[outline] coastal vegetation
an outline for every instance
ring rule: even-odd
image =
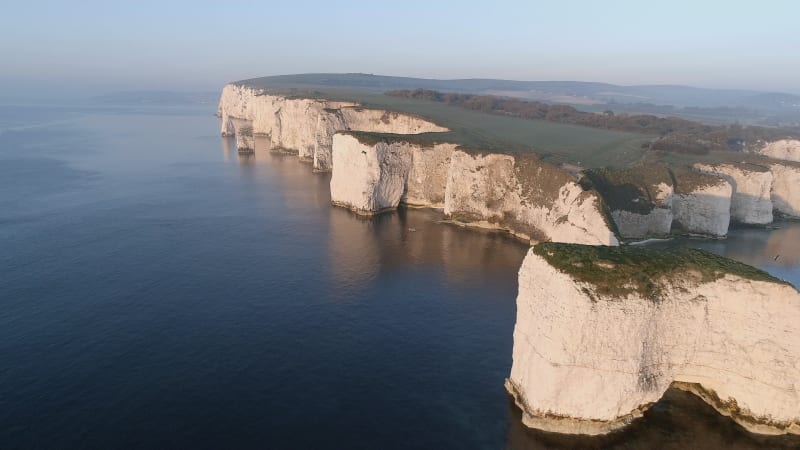
[[[632,246],[610,247],[548,242],[538,244],[533,247],[533,252],[542,257],[556,269],[592,286],[595,293],[601,296],[620,298],[633,294],[655,301],[660,300],[666,282],[670,280],[689,280],[694,276],[700,282],[714,281],[728,274],[751,280],[788,284],[754,267],[701,250],[689,248],[673,248],[656,250]]]
[[[800,137],[798,132],[783,129],[752,126],[745,127],[737,124],[725,125],[709,125],[676,117],[647,114],[617,114],[609,110],[598,113],[582,111],[570,106],[494,96],[457,93],[446,93],[423,89],[389,91],[385,94],[390,96],[443,103],[452,106],[486,113],[588,127],[608,130],[641,133],[657,137],[648,147],[652,150],[696,154],[706,154],[714,150],[743,150],[747,144],[762,141]]]
[[[481,111],[458,108],[442,103],[385,95],[382,91],[337,87],[274,83],[266,79],[247,80],[244,85],[258,89],[265,95],[279,95],[291,98],[311,98],[347,102],[356,102],[365,108],[379,109],[422,117],[449,129],[450,133],[438,133],[436,138],[457,144],[462,148],[501,153],[535,153],[543,160],[554,164],[571,163],[586,167],[618,166],[625,167],[641,159],[646,153],[647,145],[654,137],[638,133],[598,129],[588,127],[486,113]]]

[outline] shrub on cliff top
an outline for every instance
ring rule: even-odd
[[[752,280],[789,284],[751,266],[701,250],[689,248],[651,249],[631,246],[611,247],[558,243],[540,243],[533,247],[533,252],[542,257],[555,268],[581,282],[593,285],[593,289],[587,293],[596,300],[600,297],[623,298],[631,294],[638,294],[642,297],[654,301],[663,300],[664,288],[677,281],[711,282],[729,274]]]

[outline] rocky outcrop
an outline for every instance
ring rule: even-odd
[[[334,169],[331,180],[331,199],[333,204],[348,208],[358,213],[368,215],[378,213],[384,210],[397,207],[406,190],[406,183],[412,164],[412,152],[409,144],[402,142],[377,142],[373,144],[359,142],[358,138],[349,134],[336,134],[334,138],[333,166],[339,170]]]
[[[620,236],[624,239],[637,239],[666,236],[670,233],[673,220],[672,204],[673,200],[673,183],[669,171],[663,166],[638,166],[627,169],[604,168],[584,171],[585,179],[600,193],[608,206]]]
[[[445,195],[447,190],[448,174],[451,162],[451,157],[456,150],[457,146],[451,143],[435,143],[427,145],[411,145],[410,149],[412,153],[412,164],[406,182],[406,190],[401,201],[406,205],[418,207],[427,207],[443,209],[445,204]]]
[[[773,221],[771,194],[773,177],[771,172],[762,166],[740,163],[725,163],[716,165],[704,164],[695,164],[694,167],[698,170],[721,177],[731,184],[733,191],[731,201],[731,220],[739,223],[761,225],[768,224]]]
[[[771,198],[774,212],[785,217],[800,218],[800,163],[780,162],[774,162],[767,165],[773,177],[773,181],[771,193]]]
[[[268,136],[271,149],[296,153],[301,159],[312,162],[315,170],[330,171],[332,162],[331,152],[334,133],[344,130],[405,134],[448,131],[447,129],[419,117],[393,112],[360,108],[356,103],[307,98],[292,98],[285,96],[268,94],[258,89],[236,84],[229,84],[224,87],[218,107],[218,115],[221,119],[221,135],[234,135],[243,122],[252,127],[254,134]]]
[[[714,176],[696,172],[688,168],[676,168],[671,171],[675,180],[672,205],[673,219],[673,227],[686,233],[716,237],[722,237],[727,235],[730,222],[731,198],[733,190],[731,184],[725,180]]]
[[[757,149],[756,153],[772,158],[800,162],[800,140],[792,139],[783,139],[775,141],[764,143],[762,147]]]
[[[602,201],[596,192],[584,189],[569,173],[549,164],[539,161],[533,156],[470,153],[460,150],[453,153],[448,175],[444,212],[447,217],[457,221],[473,225],[506,230],[523,238],[535,241],[571,242],[600,245],[617,245],[618,241],[605,214]]]
[[[240,133],[236,135],[236,147],[239,152],[251,152],[255,150],[254,138],[252,134],[248,135]]]
[[[397,207],[401,202],[410,206],[443,208],[450,160],[456,146],[448,143],[411,143],[401,137],[390,141],[356,133],[338,133],[334,138],[333,164],[341,170],[334,169],[331,180],[331,198],[335,205],[345,207],[360,214],[369,215]]]
[[[475,154],[456,149],[456,145],[448,143],[410,143],[401,137],[389,140],[357,133],[341,133],[334,136],[333,173],[331,181],[331,202],[362,214],[373,214],[396,207],[402,202],[414,206],[443,208],[446,217],[461,224],[504,230],[528,240],[548,240],[606,245],[617,245],[618,241],[604,214],[602,201],[595,191],[583,189],[569,173],[534,158],[501,154]]]
[[[673,386],[692,391],[721,412],[752,432],[773,434],[800,433],[800,294],[790,285],[748,266],[695,249],[659,251],[630,247],[602,247],[547,243],[531,248],[520,270],[512,370],[506,386],[522,410],[526,426],[555,432],[579,434],[603,434],[629,424]]]

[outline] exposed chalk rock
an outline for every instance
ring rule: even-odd
[[[400,202],[413,206],[443,208],[450,157],[457,146],[446,143],[410,143],[399,138],[390,142],[372,137],[358,136],[353,133],[340,133],[334,136],[333,153],[334,168],[331,183],[331,197],[334,204],[348,208],[362,214],[372,214],[397,207]]]
[[[727,235],[730,222],[731,200],[733,189],[729,182],[721,178],[707,174],[699,173],[687,168],[671,169],[675,179],[674,193],[672,203],[673,219],[673,226],[686,233],[719,237]]]
[[[223,136],[235,135],[236,121],[248,121],[253,128],[254,134],[269,136],[271,149],[297,154],[301,159],[312,162],[315,170],[330,171],[333,135],[338,131],[348,130],[403,134],[449,131],[445,128],[424,119],[408,114],[361,108],[355,103],[305,98],[290,98],[285,96],[268,94],[261,90],[238,84],[229,84],[224,87],[220,100],[217,113],[221,120],[221,132]]]
[[[240,152],[251,152],[255,150],[255,144],[253,130],[251,125],[245,122],[239,122],[235,132],[235,137],[237,149]]]
[[[330,185],[332,202],[336,205],[345,207],[361,214],[370,215],[388,209],[397,207],[406,190],[406,181],[412,166],[412,152],[409,144],[400,142],[387,143],[379,142],[372,144],[360,142],[358,138],[349,134],[335,134],[333,145],[333,172]]]
[[[450,143],[436,143],[432,145],[414,145],[410,146],[412,153],[412,165],[406,184],[406,191],[402,200],[406,205],[425,207],[444,208],[446,190],[451,157],[457,146]]]
[[[458,150],[452,154],[447,183],[444,212],[447,217],[467,224],[507,230],[527,240],[569,242],[605,245],[617,245],[618,241],[605,215],[602,201],[595,191],[583,189],[568,172],[538,160],[533,155],[524,157],[501,154],[473,154]]]
[[[341,112],[348,130],[378,133],[401,134],[417,134],[449,131],[448,129],[435,124],[425,119],[413,115],[374,109],[367,109],[355,106],[341,107]]]
[[[770,434],[800,433],[800,295],[793,287],[751,267],[698,250],[678,249],[657,251],[633,247],[606,247],[545,243],[531,248],[520,269],[512,369],[506,386],[523,412],[523,422],[530,427],[556,432],[579,434],[603,434],[627,425],[661,397],[671,385],[694,392],[711,405],[752,432]]]
[[[670,235],[673,219],[672,205],[673,199],[673,183],[669,171],[663,166],[638,166],[628,169],[604,168],[584,171],[585,177],[602,196],[608,206],[620,236],[625,239],[640,239]]]
[[[333,137],[336,132],[347,128],[341,109],[336,109],[326,108],[318,115],[315,134],[316,140],[313,155],[313,167],[317,170],[324,171],[331,170],[332,166],[332,155]]]
[[[723,178],[731,184],[733,191],[731,202],[731,220],[743,224],[756,224],[760,225],[772,223],[773,219],[771,195],[773,177],[771,172],[762,166],[740,163],[735,164],[729,163],[712,165],[699,163],[694,165],[697,170],[718,176]]]
[[[771,196],[774,212],[783,216],[796,218],[800,218],[800,164],[788,162],[775,162],[768,165],[773,177]]]
[[[794,139],[784,139],[766,143],[760,148],[756,150],[756,153],[772,158],[800,162],[800,140]]]

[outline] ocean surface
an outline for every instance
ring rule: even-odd
[[[227,448],[308,449],[526,449],[592,447],[627,448],[769,448],[798,445],[800,440],[751,436],[690,395],[672,391],[628,431],[597,439],[565,437],[526,430],[502,385],[510,370],[518,269],[527,247],[506,236],[437,223],[441,215],[435,211],[405,210],[366,219],[330,205],[327,174],[315,174],[295,157],[270,154],[261,141],[255,155],[238,155],[231,140],[220,138],[213,105],[183,106],[22,107],[0,105],[0,448],[181,449]],[[786,222],[774,230],[740,229],[725,241],[680,240],[665,244],[701,247],[757,266],[800,285],[800,224]]]

